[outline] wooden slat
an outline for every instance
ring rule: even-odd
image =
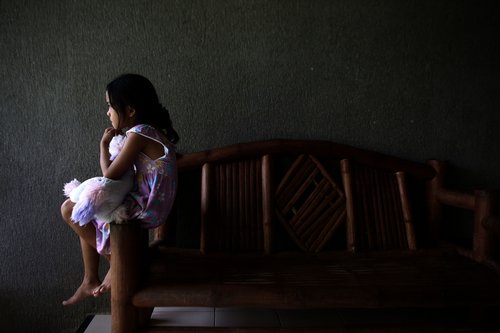
[[[369,213],[372,209],[373,205],[372,201],[373,197],[371,193],[372,189],[367,172],[361,173],[357,165],[353,165],[352,168],[351,176],[356,185],[353,192],[353,198],[356,198],[354,204],[356,210],[357,216],[359,216],[356,227],[359,237],[357,237],[359,241],[358,246],[360,248],[372,248],[377,242],[376,238],[378,234],[376,230],[376,226],[374,222],[374,215]],[[362,189],[366,187],[366,192]],[[366,235],[368,237],[362,237],[362,235]]]
[[[213,204],[212,210],[215,212],[213,218],[214,224],[213,222],[210,229],[213,235],[221,235],[221,228],[220,223],[215,222],[220,221],[224,218],[223,217],[220,210],[215,208],[220,206],[220,203],[224,200],[223,193],[224,192],[219,189],[223,188],[223,183],[224,176],[221,167],[215,164],[214,169],[215,178],[214,183],[214,188],[211,195],[213,196],[215,201]],[[212,240],[212,247],[220,248],[222,245],[220,240],[216,238]]]
[[[231,213],[227,225],[232,230],[231,236],[231,240],[227,249],[240,249],[242,245],[245,238],[245,233],[240,227],[238,222],[239,220],[238,216],[239,212],[238,207],[238,196],[239,190],[237,189],[238,179],[237,169],[235,167],[235,162],[230,162],[232,163],[228,163],[229,171],[228,180],[230,184],[230,190],[231,194],[228,198],[228,204],[230,207],[230,211]]]
[[[330,218],[325,228],[319,229],[320,233],[317,237],[309,239],[314,240],[313,244],[309,247],[315,252],[319,252],[328,240],[333,233],[337,230],[343,222],[345,218],[346,212],[345,210],[335,210],[335,213]]]
[[[325,212],[330,212],[332,215],[337,209],[341,208],[340,206],[345,204],[344,198],[333,191],[328,193],[324,193],[324,196],[317,196],[318,201],[314,202],[316,206],[316,210],[302,217],[306,222],[297,227],[297,232],[305,235],[306,236],[315,230],[318,224],[320,225],[322,219]]]
[[[387,243],[386,237],[387,237],[385,225],[386,219],[385,213],[383,210],[383,204],[381,198],[381,188],[378,182],[378,178],[379,176],[374,169],[370,168],[362,168],[367,171],[370,177],[370,183],[372,188],[371,199],[372,204],[371,211],[373,214],[376,227],[377,239],[377,243],[373,249],[387,249],[386,243]]]
[[[396,192],[395,187],[395,183],[393,182],[394,176],[392,173],[383,172],[379,172],[379,180],[381,187],[381,199],[384,209],[385,223],[385,227],[387,234],[387,241],[386,248],[388,249],[401,248],[400,244],[401,238],[400,240],[399,228],[402,220],[398,217],[398,212],[400,208],[398,205],[394,205],[393,201],[390,199],[392,193]]]
[[[284,209],[281,210],[285,212],[290,210],[295,204],[300,197],[311,183],[312,179],[318,175],[319,171],[320,170],[312,170],[304,181],[304,179],[301,180],[301,184],[298,188],[294,190],[290,190],[291,193],[293,193],[292,197],[290,199],[283,208]]]
[[[293,194],[298,188],[302,184],[300,180],[303,178],[304,174],[308,174],[312,168],[312,164],[305,163],[307,159],[306,155],[300,155],[293,163],[287,171],[283,178],[288,181],[280,183],[277,189],[276,188],[276,193],[285,194]],[[290,197],[283,197],[289,201]]]
[[[244,162],[242,161],[237,162],[238,174],[238,186],[237,190],[238,196],[237,195],[238,205],[238,213],[236,217],[236,220],[239,226],[240,234],[245,232],[247,229],[245,218],[245,204],[244,197],[245,199],[244,191],[245,175]],[[241,246],[244,248],[248,248],[249,244],[249,239],[243,235],[241,237]]]
[[[325,178],[313,191],[295,214],[295,216],[288,222],[300,231],[302,225],[303,225],[308,221],[307,218],[315,210],[317,206],[324,198],[328,190],[328,182]],[[308,178],[305,183],[305,187],[311,186]],[[288,206],[283,209],[285,212],[291,209],[291,206]],[[297,197],[303,196],[303,192],[298,192]]]
[[[249,161],[250,169],[249,178],[250,180],[249,185],[249,203],[248,201],[249,206],[251,227],[249,230],[251,239],[253,244],[257,244],[258,240],[255,220],[257,219],[256,204],[257,191],[256,186],[256,169],[255,162],[253,159]]]
[[[213,208],[213,175],[212,177],[213,170],[213,166],[207,162],[202,168],[201,181],[201,222],[200,245],[200,249],[202,253],[206,253],[208,249],[209,244],[207,243],[210,241],[211,237],[210,231],[214,224],[213,217],[214,212],[212,206]]]
[[[234,232],[234,228],[232,222],[232,205],[231,207],[232,199],[232,182],[231,165],[225,162],[224,167],[225,196],[223,203],[221,201],[221,205],[226,212],[223,227],[226,232],[222,239],[224,240],[224,247],[220,250],[227,250],[234,249],[233,244],[238,240]]]
[[[404,248],[407,246],[400,246],[403,244],[403,240],[400,238],[404,235],[400,234],[401,225],[403,225],[403,221],[402,217],[399,213],[401,209],[401,204],[393,202],[390,198],[394,193],[398,193],[394,173],[382,172],[381,175],[381,180],[384,189],[382,193],[382,200],[386,210],[386,226],[388,233],[388,240],[387,249],[393,249]]]
[[[410,203],[408,197],[408,191],[406,181],[406,174],[403,172],[397,172],[396,175],[401,202],[401,206],[403,214],[405,230],[408,244],[408,248],[411,250],[416,250],[417,248],[416,237],[413,222],[411,211]]]
[[[395,248],[400,248],[402,249],[408,247],[408,240],[406,236],[406,232],[405,227],[402,223],[395,223],[395,236],[397,240],[395,243]],[[392,205],[395,207],[401,206],[402,199],[400,199],[400,190],[396,191],[390,191],[390,197],[389,199]],[[395,221],[405,221],[403,211],[399,209],[395,209],[393,212]],[[390,177],[388,180],[392,183],[398,181],[394,177]]]
[[[262,157],[262,201],[263,223],[264,251],[266,254],[270,254],[272,250],[272,223],[274,214],[273,195],[272,161],[270,154]]]
[[[356,184],[355,191],[353,194],[353,200],[361,202],[355,205],[359,218],[357,222],[356,228],[359,229],[358,236],[359,242],[358,247],[365,249],[369,248],[370,249],[375,248],[380,242],[380,237],[381,237],[376,220],[376,216],[373,212],[373,207],[375,207],[375,197],[373,191],[373,187],[370,170],[364,168],[360,168],[359,165],[354,164],[352,168],[353,172],[350,174]]]
[[[256,167],[255,165],[256,177],[255,181],[256,185],[256,195],[255,199],[256,207],[256,221],[255,219],[256,232],[255,234],[257,238],[257,249],[262,250],[264,249],[264,243],[263,220],[263,206],[262,208],[263,201],[262,196],[263,198],[262,184],[263,186],[262,177],[262,166],[261,159],[257,159],[255,161]]]
[[[444,176],[446,165],[444,161],[430,160],[426,163],[433,168],[435,172],[435,176],[426,183],[426,192],[428,211],[427,223],[428,225],[428,238],[431,245],[437,244],[440,237],[441,224],[443,212],[443,208],[442,204],[438,198],[438,191],[443,188]]]
[[[244,226],[246,230],[250,230],[252,225],[252,221],[250,217],[250,212],[251,208],[248,203],[250,202],[250,166],[248,161],[243,161],[244,167],[243,165],[244,173],[244,183],[242,183],[244,190],[243,189],[244,196],[243,200],[244,204],[244,209],[241,213],[244,214]],[[247,243],[245,248],[250,248],[252,243],[252,239],[250,235],[247,238]]]
[[[341,162],[341,171],[344,188],[344,192],[346,197],[347,228],[347,246],[348,250],[352,251],[356,251],[356,242],[357,244],[355,225],[356,219],[353,199],[352,182],[352,172],[350,163],[348,159],[342,159]]]

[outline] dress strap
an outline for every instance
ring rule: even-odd
[[[167,150],[175,147],[174,146],[174,145],[161,135],[157,129],[150,125],[144,124],[139,124],[126,131],[126,134],[131,133],[135,133],[148,138],[152,140],[156,141],[164,146]]]

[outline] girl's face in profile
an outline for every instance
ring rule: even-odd
[[[120,126],[120,116],[118,112],[111,106],[109,99],[108,93],[106,91],[106,102],[108,106],[107,116],[110,118],[111,124],[113,128],[118,130],[121,129]]]

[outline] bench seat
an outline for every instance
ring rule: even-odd
[[[172,306],[229,307],[265,308],[278,309],[362,308],[423,307],[439,308],[464,306],[469,307],[500,306],[500,276],[490,269],[456,253],[451,249],[370,253],[363,254],[346,252],[324,252],[316,254],[290,253],[278,253],[266,256],[245,254],[201,254],[195,250],[181,250],[164,248],[158,250],[157,258],[153,260],[152,269],[146,288],[140,290],[133,296],[133,304],[139,307]]]

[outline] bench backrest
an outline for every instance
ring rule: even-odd
[[[273,251],[273,225],[280,222],[297,245],[305,251],[317,252],[322,249],[335,232],[345,227],[348,249],[370,249],[417,248],[406,178],[427,179],[434,177],[434,171],[430,166],[351,147],[322,141],[273,140],[261,142],[236,145],[183,156],[179,160],[179,171],[201,169],[201,229],[200,248],[202,252],[254,251],[268,253]]]

